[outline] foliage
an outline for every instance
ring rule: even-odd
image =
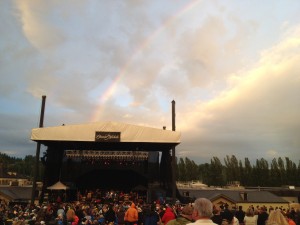
[[[273,159],[269,165],[268,161],[263,158],[257,159],[254,165],[251,164],[248,158],[244,158],[244,164],[233,155],[228,157],[228,154],[224,160],[224,165],[222,164],[220,159],[214,156],[209,163],[202,164],[198,165],[198,171],[195,167],[195,163],[187,158],[184,159],[180,158],[177,167],[178,181],[183,181],[185,182],[197,179],[210,186],[222,186],[238,181],[243,186],[281,186],[285,185],[296,186],[300,186],[299,174],[300,176],[300,161],[298,166],[287,157],[283,158]]]
[[[214,156],[210,161],[211,162],[198,165],[192,160],[186,157],[177,159],[176,176],[178,181],[186,182],[196,180],[200,180],[204,183],[210,186],[224,186],[230,182],[239,181],[242,186],[280,186],[285,185],[296,186],[300,186],[300,160],[298,166],[287,157],[283,158],[279,157],[278,159],[274,158],[270,163],[266,160],[262,158],[257,160],[253,166],[247,157],[243,161],[237,159],[234,155],[230,156],[227,155],[224,159],[224,165],[218,157]],[[0,152],[0,169],[4,172],[10,171],[29,178],[32,179],[34,175],[35,156],[27,155],[24,159],[12,157]],[[43,168],[41,160],[39,165],[38,180],[42,180]]]
[[[6,154],[2,153],[0,153],[0,168],[2,171],[2,173],[11,172],[15,172],[20,176],[27,177],[28,179],[32,179],[34,175],[34,169],[36,160],[35,156],[27,155],[24,159],[20,158],[11,157]],[[43,169],[40,164],[39,168],[38,179],[40,181],[43,173]]]

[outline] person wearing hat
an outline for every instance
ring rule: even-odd
[[[194,210],[192,205],[190,204],[186,204],[182,209],[179,215],[176,219],[171,220],[166,224],[169,225],[185,225],[192,222],[192,215]]]

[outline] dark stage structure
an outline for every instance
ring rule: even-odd
[[[41,127],[32,129],[31,140],[47,147],[45,154],[42,158],[44,166],[44,177],[41,198],[42,199],[47,188],[48,187],[59,181],[66,183],[71,184],[78,189],[88,189],[93,188],[121,190],[127,192],[134,190],[138,186],[146,189],[149,202],[161,195],[167,198],[175,198],[177,191],[175,181],[175,148],[180,142],[180,133],[176,131],[174,126],[172,130],[160,129],[115,122],[97,122],[93,123],[72,125],[65,125],[53,127]]]

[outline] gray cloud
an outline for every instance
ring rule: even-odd
[[[176,112],[177,130],[182,132],[182,142],[177,148],[178,156],[187,156],[202,162],[209,160],[213,156],[223,157],[234,154],[238,157],[258,158],[262,157],[269,158],[286,155],[298,159],[299,142],[297,136],[299,129],[298,117],[300,108],[298,99],[299,93],[299,21],[297,12],[300,7],[299,3],[282,9],[281,13],[274,12],[270,18],[265,11],[272,2],[267,2],[259,9],[249,12],[257,2],[250,5],[237,3],[224,3],[220,1],[206,2],[191,2],[190,9],[185,1],[170,4],[158,1],[143,2],[133,0],[124,2],[105,1],[81,2],[83,1],[19,2],[4,1],[0,11],[2,37],[0,41],[0,50],[5,53],[0,56],[0,77],[5,82],[0,82],[0,103],[6,107],[1,107],[1,124],[5,124],[0,133],[0,152],[17,152],[23,156],[36,146],[28,138],[31,128],[37,125],[40,107],[41,95],[47,94],[45,122],[45,126],[112,120],[161,128],[163,126],[171,127],[171,100],[176,99]],[[7,121],[14,121],[13,126]]]

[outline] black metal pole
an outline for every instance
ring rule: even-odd
[[[39,167],[40,149],[41,145],[40,142],[37,142],[36,155],[35,165],[33,181],[32,189],[31,202],[32,206],[34,203],[35,199],[36,185],[37,179],[39,172]],[[40,128],[43,127],[44,117],[45,105],[46,97],[44,94],[42,97],[42,103],[40,117],[39,126]]]
[[[172,196],[174,204],[176,200],[176,169],[176,162],[175,151],[175,147],[173,147],[172,150]],[[173,99],[172,104],[172,131],[174,131],[176,130],[175,121],[175,102]]]

